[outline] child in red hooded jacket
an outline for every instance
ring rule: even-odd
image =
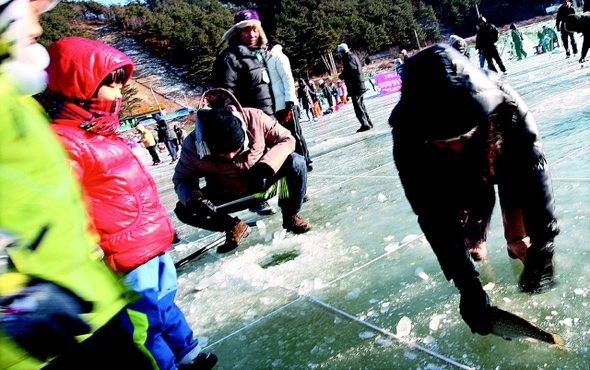
[[[74,174],[79,177],[88,200],[94,226],[101,238],[100,245],[104,252],[104,260],[117,274],[123,274],[125,280],[143,297],[128,308],[128,329],[135,333],[147,327],[147,335],[135,344],[151,353],[154,368],[163,370],[180,369],[211,369],[217,360],[213,354],[200,353],[200,348],[183,314],[174,302],[177,286],[177,274],[168,250],[175,232],[165,207],[160,203],[155,182],[125,140],[116,134],[119,126],[118,114],[122,99],[121,90],[132,75],[133,61],[121,51],[96,41],[77,37],[69,37],[54,42],[48,49],[52,61],[47,69],[49,80],[47,89],[37,97],[52,119],[52,128],[66,148]]]

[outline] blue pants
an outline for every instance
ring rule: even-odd
[[[175,305],[174,300],[177,289],[177,277],[175,267],[168,251],[153,258],[130,272],[126,276],[126,282],[130,284],[132,289],[144,296],[136,302],[127,307],[126,314],[122,324],[133,334],[136,345],[149,356],[151,356],[154,368],[162,370],[171,370],[177,368],[177,363],[190,352],[197,347],[198,343],[193,337],[193,333],[180,309]],[[190,355],[195,358],[199,350],[198,348]]]

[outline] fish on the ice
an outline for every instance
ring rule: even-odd
[[[545,342],[549,344],[564,349],[568,349],[564,345],[564,340],[562,336],[558,334],[545,331],[527,320],[517,315],[500,309],[496,307],[491,307],[492,327],[491,333],[501,337],[507,340],[518,339],[532,339]]]

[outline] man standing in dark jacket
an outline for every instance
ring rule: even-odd
[[[373,128],[373,125],[366,110],[363,100],[363,95],[365,91],[365,87],[364,78],[360,61],[355,55],[350,52],[347,44],[342,44],[338,45],[337,50],[342,58],[343,66],[343,72],[339,75],[340,79],[345,81],[350,96],[354,107],[355,113],[362,126],[356,132],[361,132],[369,130]]]
[[[578,32],[583,34],[584,38],[580,57],[579,62],[583,63],[590,47],[590,13],[583,13],[581,14],[572,14],[565,17],[564,25],[565,29],[569,32]]]
[[[250,107],[259,109],[274,119],[275,105],[269,73],[265,62],[266,46],[268,41],[256,10],[244,10],[235,14],[233,26],[224,34],[222,40],[230,44],[214,62],[211,82],[214,87],[224,88],[232,93],[243,107]],[[276,213],[275,209],[266,201],[249,210],[262,215],[268,215]]]
[[[478,19],[478,26],[479,28],[476,37],[476,49],[482,52],[488,64],[488,68],[493,71],[498,72],[494,64],[494,59],[502,72],[506,75],[506,69],[502,61],[495,44],[498,40],[498,30],[495,25],[488,23],[486,19],[483,16]]]
[[[565,17],[571,14],[575,14],[575,10],[572,6],[571,2],[567,0],[562,0],[562,4],[559,9],[557,13],[556,20],[556,28],[561,32],[561,36],[566,53],[566,58],[570,58],[570,54],[568,42],[568,38],[570,38],[574,56],[575,57],[577,53],[577,45],[575,40],[574,33],[568,32],[565,28]]]
[[[175,164],[178,159],[178,156],[175,143],[175,138],[172,132],[167,123],[161,116],[158,112],[152,115],[157,124],[157,128],[158,138],[159,142],[164,143],[170,154],[172,158],[171,164]]]
[[[553,241],[559,230],[556,220],[554,199],[549,168],[535,121],[521,97],[510,87],[502,83],[498,75],[474,66],[456,50],[445,44],[437,44],[409,59],[405,64],[402,80],[402,95],[389,120],[393,130],[393,152],[400,179],[413,210],[417,215],[420,226],[437,257],[446,278],[453,281],[460,292],[460,313],[473,332],[486,336],[491,330],[491,301],[483,289],[473,262],[486,256],[486,237],[496,197],[496,185],[502,211],[508,255],[525,263],[520,285],[522,292],[541,293],[551,288],[553,277]],[[461,101],[461,109],[452,109]],[[428,109],[424,110],[424,101],[429,103]]]

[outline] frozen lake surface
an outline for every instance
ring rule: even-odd
[[[505,60],[509,75],[501,77],[521,94],[537,121],[551,168],[561,234],[555,239],[557,284],[550,292],[533,296],[521,293],[517,287],[523,264],[507,256],[499,210],[496,206],[488,240],[488,258],[477,265],[484,285],[495,305],[522,316],[549,331],[562,334],[570,351],[522,340],[506,341],[498,337],[473,335],[458,313],[459,295],[457,289],[445,279],[405,197],[392,158],[392,140],[387,120],[400,94],[380,95],[370,90],[364,99],[376,129],[357,134],[358,123],[351,104],[316,122],[302,121],[303,131],[313,157],[314,169],[309,175],[308,192],[311,197],[299,214],[313,224],[313,230],[303,235],[284,234],[280,213],[265,218],[244,210],[237,215],[248,222],[261,221],[239,248],[228,254],[209,252],[180,268],[177,302],[204,347],[219,357],[218,369],[503,369],[590,369],[590,324],[588,317],[590,228],[590,62],[581,67],[576,58],[565,59],[565,53],[536,55],[519,62]],[[158,184],[161,197],[184,241],[173,247],[175,261],[224,235],[182,225],[173,214],[176,196],[171,181],[174,166],[167,164],[149,168]]]

